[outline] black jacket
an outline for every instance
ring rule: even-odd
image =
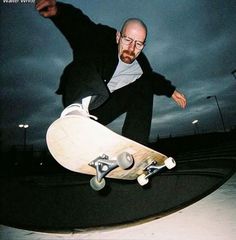
[[[71,5],[57,2],[58,12],[56,16],[51,18],[51,19],[57,27],[63,34],[68,41],[73,51],[73,60],[65,69],[62,75],[59,88],[56,94],[62,94],[64,105],[66,106],[88,95],[92,95],[96,101],[92,101],[91,105],[91,109],[95,108],[102,104],[110,95],[107,85],[113,75],[118,64],[118,47],[116,41],[116,30],[108,26],[100,24],[95,24],[88,16],[84,15],[81,10],[76,8]],[[164,95],[171,97],[175,89],[171,82],[165,79],[165,77],[153,71],[145,55],[141,52],[137,59],[143,71],[143,75],[141,77],[147,81],[151,81],[154,94],[160,95]]]

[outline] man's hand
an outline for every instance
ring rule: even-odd
[[[37,0],[35,3],[35,7],[36,9],[40,14],[41,15],[46,18],[55,16],[57,13],[57,11],[56,0]]]
[[[184,95],[176,90],[175,90],[171,97],[172,97],[172,98],[180,107],[185,108],[187,103],[187,101]]]

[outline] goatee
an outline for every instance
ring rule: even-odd
[[[124,50],[121,55],[120,58],[124,63],[130,64],[134,61],[135,57],[135,53],[132,51],[128,50]]]

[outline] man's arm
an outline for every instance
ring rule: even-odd
[[[176,89],[176,87],[172,85],[170,81],[160,74],[155,72],[153,72],[153,76],[152,80],[153,88],[154,93],[158,95],[166,95],[167,97],[171,97],[181,108],[185,108],[186,107],[187,101],[184,95]]]
[[[78,52],[89,50],[89,46],[94,45],[94,42],[97,36],[96,29],[97,31],[97,25],[87,16],[79,9],[69,4],[64,3],[60,2],[56,2],[56,0],[39,0],[36,4],[36,9],[43,17],[50,18],[56,26],[61,32],[67,40],[74,51],[80,51]]]
[[[183,108],[185,108],[187,103],[187,101],[184,95],[178,91],[177,91],[175,86],[173,86],[171,82],[168,80],[162,75],[158,73],[153,71],[151,66],[145,54],[141,53],[138,58],[138,62],[139,62],[144,72],[146,72],[150,74],[150,75],[146,76],[149,78],[149,76],[152,83],[152,87],[154,94],[159,95],[164,95],[168,97],[172,97],[172,98],[177,104]]]
[[[107,26],[101,24],[97,24],[92,21],[88,16],[83,13],[80,9],[68,4],[60,2],[56,2],[56,0],[40,0],[36,4],[36,8],[43,17],[50,18],[55,25],[61,32],[67,40],[73,50],[74,54],[79,53],[82,57],[82,55],[87,56],[93,55],[99,50],[104,48],[104,42],[115,41],[116,30]]]

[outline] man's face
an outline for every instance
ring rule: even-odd
[[[144,44],[146,37],[146,32],[143,26],[135,22],[130,22],[124,29],[122,33],[118,32],[116,38],[118,46],[118,52],[120,59],[124,62],[128,64],[131,64],[138,56],[142,50],[144,46]]]

